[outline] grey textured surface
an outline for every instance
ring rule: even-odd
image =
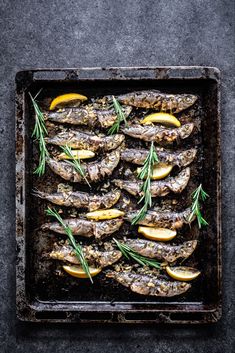
[[[1,269],[0,292],[0,352],[71,352],[145,352],[180,353],[191,352],[234,353],[234,279],[235,275],[234,258],[235,243],[233,234],[235,226],[234,215],[235,202],[234,189],[235,172],[234,167],[235,134],[234,59],[234,2],[230,0],[213,0],[131,1],[87,1],[37,0],[7,1],[1,0],[1,53],[0,84],[1,89],[0,144],[1,195],[0,200],[0,231],[1,252],[0,259]],[[222,134],[223,200],[224,294],[223,319],[217,324],[212,326],[196,327],[121,327],[107,327],[93,326],[30,324],[18,322],[15,317],[15,276],[14,203],[14,78],[17,71],[24,68],[39,67],[122,66],[141,66],[144,65],[202,65],[219,67],[222,72]]]

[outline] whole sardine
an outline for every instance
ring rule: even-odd
[[[159,261],[175,262],[178,258],[188,258],[192,254],[195,249],[197,245],[197,240],[187,241],[179,245],[169,245],[165,243],[158,242],[141,239],[127,239],[124,244],[130,246],[133,250],[141,255],[149,258],[153,258]]]
[[[113,125],[117,118],[117,115],[114,108],[109,108],[105,109],[99,108],[95,108],[90,105],[84,107],[72,108],[65,108],[58,111],[45,113],[45,118],[54,122],[61,123],[66,123],[76,125],[84,125],[92,128],[97,127],[107,128]],[[128,117],[132,110],[132,107],[128,106],[123,107],[123,111],[126,117]]]
[[[150,188],[152,197],[164,196],[170,193],[168,192],[180,193],[184,190],[187,185],[190,178],[190,167],[183,169],[176,177],[169,177],[164,180],[152,181]],[[125,190],[134,196],[140,196],[142,193],[141,189],[143,185],[143,181],[137,180],[133,181],[114,179],[113,183],[118,187]]]
[[[197,96],[190,94],[172,94],[162,93],[156,90],[149,90],[147,91],[141,91],[133,92],[117,96],[117,100],[121,103],[125,105],[129,105],[140,108],[147,108],[155,109],[159,111],[169,111],[172,113],[177,113],[188,108],[194,104],[197,100]]]
[[[142,295],[151,296],[171,297],[174,296],[179,295],[186,292],[191,286],[191,285],[185,282],[175,281],[168,281],[158,278],[154,276],[142,274],[138,274],[133,272],[120,272],[112,271],[114,272],[109,272],[105,275],[109,278],[113,278],[121,284],[126,287],[130,288],[134,292]]]
[[[90,220],[73,218],[63,220],[66,226],[70,226],[73,235],[77,235],[89,238],[94,236],[96,239],[104,238],[113,233],[119,229],[123,223],[123,219],[119,218],[103,221],[98,222]],[[40,227],[44,230],[50,230],[62,234],[66,234],[64,227],[59,224],[61,223],[55,222],[46,223]]]
[[[146,215],[144,219],[139,221],[138,224],[141,225],[147,225],[145,226],[164,228],[177,229],[181,228],[184,224],[189,224],[195,219],[195,215],[189,222],[189,218],[191,213],[191,208],[188,208],[180,212],[168,211],[161,211],[149,210]],[[130,211],[125,215],[125,219],[130,222],[132,222],[132,219],[137,215],[137,211]]]
[[[115,169],[119,162],[120,158],[120,152],[116,150],[107,155],[105,158],[98,162],[93,162],[86,164],[82,163],[82,167],[84,171],[86,178],[90,183],[97,182],[112,174],[113,170]],[[65,161],[61,162],[51,158],[47,158],[46,162],[53,171],[64,179],[73,182],[86,183],[86,181],[82,175],[71,165]]]
[[[91,211],[102,209],[107,209],[111,207],[119,200],[121,193],[119,190],[115,190],[103,195],[91,195],[88,193],[77,191],[70,191],[58,192],[50,194],[44,192],[38,191],[34,191],[34,195],[43,199],[45,199],[57,205],[62,206],[81,208],[85,208]]]
[[[195,148],[187,149],[189,150],[179,151],[174,151],[156,147],[155,149],[159,160],[162,164],[163,163],[169,164],[174,166],[183,167],[188,165],[192,163],[196,155],[197,151]],[[149,152],[149,150],[143,149],[125,149],[125,150],[121,152],[121,160],[135,164],[139,165],[143,165],[147,156]]]
[[[63,131],[59,133],[53,137],[49,137],[45,138],[46,143],[52,144],[60,146],[64,146],[66,145],[72,148],[81,149],[86,149],[94,152],[101,149],[101,150],[108,151],[115,149],[124,141],[125,137],[124,135],[118,134],[110,136],[99,136],[92,133],[88,133],[72,130],[67,131]]]
[[[189,123],[177,128],[170,128],[161,126],[153,125],[140,125],[136,124],[122,129],[123,133],[132,137],[140,139],[148,142],[153,141],[159,143],[163,142],[164,143],[172,143],[177,140],[181,139],[185,139],[189,137],[193,131],[194,125],[193,123]]]
[[[122,256],[121,252],[115,249],[107,251],[101,251],[97,249],[93,246],[83,246],[83,253],[89,265],[95,266],[96,267],[103,268],[113,264],[119,260]],[[75,264],[80,264],[80,263],[72,247],[67,242],[63,245],[59,245],[55,243],[52,252],[49,254],[50,258],[58,260],[66,261]]]

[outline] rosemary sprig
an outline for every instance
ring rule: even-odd
[[[41,177],[45,172],[46,157],[48,157],[49,153],[46,146],[45,139],[45,135],[48,135],[43,114],[36,101],[36,98],[40,92],[34,97],[33,98],[31,94],[29,91],[29,95],[31,99],[34,108],[35,114],[35,124],[34,129],[32,135],[38,142],[39,146],[39,150],[40,154],[39,158],[39,162],[38,166],[34,172],[36,174]]]
[[[142,180],[145,179],[141,188],[142,195],[138,203],[142,202],[144,199],[144,204],[137,214],[132,220],[132,225],[135,225],[136,223],[144,218],[147,212],[148,208],[152,206],[151,185],[151,179],[153,171],[153,166],[158,163],[159,163],[159,161],[153,142],[151,142],[151,144],[149,152],[146,158],[143,166],[141,169],[140,173],[138,174],[138,178]]]
[[[82,176],[90,188],[91,186],[85,175],[85,172],[82,166],[79,158],[76,159],[72,153],[72,152],[71,148],[67,145],[65,146],[61,146],[62,151],[72,159],[72,161],[70,161],[66,160],[65,162],[69,164],[73,167],[74,167],[77,172]]]
[[[117,115],[117,119],[116,120],[112,126],[108,131],[108,134],[111,135],[112,135],[118,132],[119,131],[121,122],[124,121],[126,128],[128,125],[125,114],[121,105],[116,99],[113,95],[112,100],[113,98],[113,106],[115,111]]]
[[[51,209],[49,206],[46,211],[47,216],[51,216],[57,219],[58,221],[64,229],[69,239],[70,243],[73,248],[75,253],[78,258],[79,262],[80,262],[83,269],[89,278],[92,283],[93,283],[93,281],[90,273],[88,264],[84,256],[82,248],[75,240],[70,227],[66,225],[61,217],[55,209]]]
[[[201,208],[200,201],[204,202],[209,195],[203,190],[202,185],[201,183],[196,190],[192,193],[192,198],[193,200],[192,205],[191,207],[192,211],[189,217],[189,222],[193,219],[194,215],[197,217],[198,224],[199,228],[200,228],[209,224],[208,223],[203,217],[201,212]]]
[[[136,252],[129,246],[120,242],[114,238],[113,239],[117,246],[124,256],[128,259],[132,258],[134,260],[138,263],[143,266],[147,266],[156,268],[157,269],[161,269],[161,263],[160,263],[156,261],[145,257],[141,255]]]

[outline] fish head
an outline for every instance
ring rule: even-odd
[[[119,95],[117,98],[118,101],[122,104],[126,105],[130,104],[132,99],[133,99],[133,93],[125,93],[127,94]]]
[[[183,169],[174,180],[171,184],[170,188],[173,192],[177,193],[181,193],[186,187],[189,181],[190,177],[190,167],[186,167],[188,168]]]
[[[182,111],[188,108],[193,105],[196,101],[198,96],[190,94],[184,94],[186,95],[182,95],[182,96],[177,102],[177,107],[175,113]]]
[[[104,159],[104,164],[103,162],[104,166],[103,167],[108,170],[112,171],[118,164],[120,159],[120,152],[116,150],[111,153]]]
[[[112,203],[115,204],[119,199],[121,195],[121,191],[119,190],[114,190],[111,197],[112,199]]]
[[[130,114],[132,110],[132,107],[130,106],[125,106],[123,107],[122,108],[124,113],[127,118]]]
[[[180,253],[182,258],[188,258],[194,251],[197,245],[197,240],[192,240],[190,241],[184,242],[181,247]]]
[[[113,264],[119,260],[122,256],[122,255],[121,251],[117,250],[115,250],[111,251],[105,252],[103,256],[106,263],[106,266]]]
[[[115,134],[117,135],[107,136],[105,139],[105,150],[113,150],[120,146],[125,139],[125,136],[121,134]]]
[[[187,150],[180,153],[180,163],[182,166],[186,166],[192,163],[196,155],[197,151],[195,148],[194,148]]]
[[[183,211],[183,218],[185,223],[188,224],[189,224],[195,220],[196,216],[193,212],[192,214],[192,210],[190,207],[188,208],[187,209]]]
[[[180,294],[184,293],[191,288],[191,284],[184,282],[180,282],[176,281],[178,282],[174,282],[176,287],[175,290],[173,288],[173,293],[176,292],[174,293]]]
[[[190,123],[182,125],[179,129],[179,134],[181,139],[184,139],[190,136],[193,130],[194,126],[194,124],[193,123]]]
[[[68,255],[70,255],[70,257],[73,253],[73,249],[67,242],[63,245],[60,245],[56,243],[54,243],[53,248],[49,255],[51,259],[65,260]]]
[[[123,180],[119,179],[115,179],[111,181],[113,182],[112,183],[116,186],[120,188],[124,187],[123,186]]]
[[[122,271],[120,272],[115,272],[115,277],[112,278],[114,278],[121,284],[124,286],[128,287],[132,284],[134,277],[135,279],[135,274],[129,271]]]

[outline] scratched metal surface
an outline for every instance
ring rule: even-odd
[[[16,77],[17,88],[16,93],[17,108],[16,113],[16,144],[17,172],[16,176],[17,220],[16,238],[18,247],[17,268],[17,296],[18,316],[23,320],[38,321],[43,320],[63,322],[87,322],[92,321],[111,322],[136,322],[195,323],[216,322],[221,314],[221,238],[220,229],[221,225],[220,214],[220,119],[219,96],[219,70],[212,68],[177,68],[165,67],[163,68],[75,69],[19,72]],[[177,115],[182,122],[195,122],[195,128],[192,137],[180,142],[180,147],[187,148],[194,146],[198,149],[197,156],[191,166],[191,176],[188,188],[178,196],[170,194],[165,198],[156,200],[156,205],[168,207],[172,204],[173,209],[181,210],[190,205],[192,192],[201,181],[210,195],[206,216],[210,225],[199,233],[196,221],[191,227],[184,226],[177,237],[176,244],[191,239],[198,239],[198,247],[186,264],[200,269],[202,274],[189,291],[183,295],[171,298],[142,297],[133,293],[112,280],[105,278],[105,272],[96,277],[93,286],[86,281],[74,279],[68,276],[60,275],[61,263],[50,260],[44,255],[50,252],[58,236],[40,230],[40,226],[46,222],[45,211],[48,203],[33,196],[32,190],[37,189],[52,192],[62,180],[47,168],[44,176],[39,178],[33,174],[38,157],[37,150],[30,138],[33,128],[33,112],[29,100],[28,91],[35,95],[39,88],[43,88],[42,102],[63,92],[78,91],[90,97],[95,97],[110,94],[118,94],[128,91],[154,88],[167,92],[198,94],[198,102],[186,111]],[[114,236],[121,239],[124,235],[133,236],[135,230],[126,224]],[[122,177],[122,169],[127,167],[121,162],[109,179]],[[138,144],[134,139],[126,138],[126,144]],[[95,186],[96,193],[102,187],[103,182]],[[137,207],[135,199],[132,197],[133,208]],[[65,219],[67,211],[66,207],[63,211]],[[208,125],[213,125],[208,134]],[[98,313],[106,312],[101,316],[95,315]],[[112,315],[118,311],[120,316]],[[93,314],[84,314],[91,310]],[[171,202],[176,202],[175,207]]]

